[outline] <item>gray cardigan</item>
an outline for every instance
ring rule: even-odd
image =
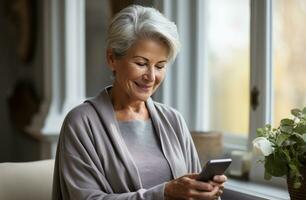
[[[148,189],[143,189],[138,170],[121,136],[118,124],[113,107],[106,87],[99,95],[86,101],[69,112],[64,121],[61,131],[58,144],[55,164],[52,199],[72,199],[76,200],[81,199],[133,200],[135,199],[160,200],[164,199],[164,183]],[[150,97],[146,102],[157,136],[161,143],[162,151],[169,164],[173,177],[177,178],[188,173],[199,172],[201,169],[197,154],[191,137],[185,122],[181,115],[175,110],[162,104],[154,102]]]

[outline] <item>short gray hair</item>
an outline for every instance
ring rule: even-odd
[[[123,9],[117,14],[114,17],[111,22],[108,30],[107,43],[107,48],[111,48],[115,56],[115,57],[119,58],[125,55],[129,48],[139,39],[146,38],[153,39],[157,39],[165,43],[168,47],[169,52],[168,57],[170,62],[174,60],[178,52],[180,47],[180,43],[177,28],[174,22],[173,22],[168,19],[157,10],[153,8],[136,5],[132,5]]]

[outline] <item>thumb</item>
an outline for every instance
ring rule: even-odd
[[[187,177],[191,179],[197,179],[199,175],[198,173],[193,173],[185,175],[182,177]]]

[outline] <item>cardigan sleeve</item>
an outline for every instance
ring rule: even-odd
[[[94,200],[140,200],[144,199],[149,200],[157,200],[164,199],[164,191],[165,183],[156,186],[148,189],[140,189],[134,192],[130,192],[114,193],[111,186],[107,180],[99,157],[95,150],[94,142],[92,137],[90,134],[90,124],[86,122],[86,118],[82,117],[76,117],[65,119],[62,128],[58,146],[55,170],[53,187],[56,188],[53,192],[53,199],[71,199],[76,200],[81,199]]]

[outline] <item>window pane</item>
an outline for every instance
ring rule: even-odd
[[[210,107],[209,113],[210,129],[215,130],[219,130],[224,132],[247,136],[249,123],[249,90],[250,68],[250,42],[250,2],[245,0],[228,1],[228,0],[211,0],[207,2],[208,14],[207,30],[208,58],[208,71],[210,79],[209,83]]]
[[[306,0],[293,0],[289,1],[285,0],[279,0],[274,2],[273,23],[273,43],[274,47],[273,51],[274,79],[274,118],[273,123],[277,126],[279,123],[281,118],[289,117],[291,108],[306,106],[306,30],[305,22],[306,20]]]

